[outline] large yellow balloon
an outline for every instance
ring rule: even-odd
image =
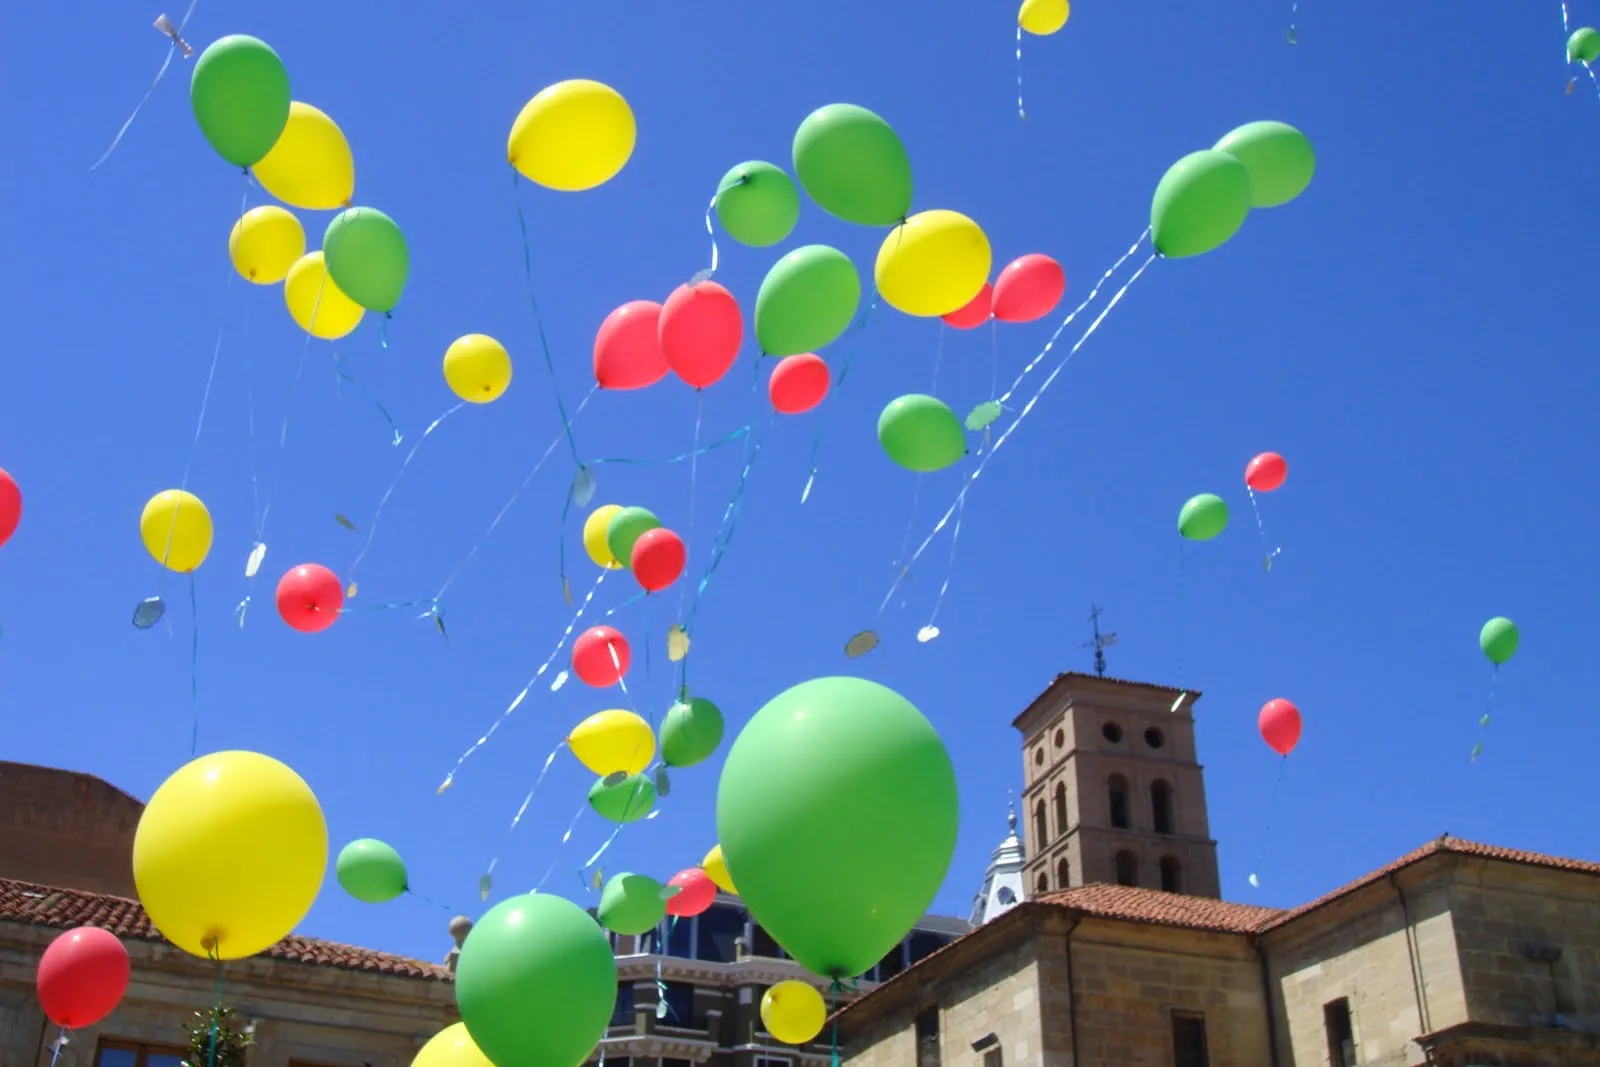
[[[424,1045],[412,1062],[412,1067],[494,1067],[493,1063],[478,1048],[462,1022],[457,1022],[440,1031]]]
[[[302,256],[290,269],[284,284],[284,294],[289,313],[299,327],[319,339],[336,340],[348,335],[358,326],[365,310],[338,288],[326,270],[323,251],[317,250]]]
[[[133,871],[139,899],[159,933],[192,955],[230,960],[256,955],[286,937],[308,913],[321,887],[328,859],[328,835],[321,807],[309,786],[291,768],[265,755],[244,751],[221,751],[192,760],[167,779],[150,799],[139,820],[133,846]]]
[[[306,239],[302,224],[292,213],[277,205],[263,205],[247,211],[234,225],[229,236],[229,255],[235,269],[243,277],[255,284],[274,284],[283,280],[293,265],[305,253]]]
[[[583,191],[600,186],[619,173],[631,156],[636,140],[635,118],[628,103],[615,89],[593,80],[575,79],[551,85],[534,96],[516,117],[508,142],[508,161],[524,176],[541,185],[560,191]]]
[[[169,489],[158,493],[147,502],[140,517],[140,532],[145,548],[157,562],[176,572],[187,573],[194,571],[205,561],[213,542],[214,532],[212,520],[204,503],[192,493],[178,489]]]
[[[586,553],[599,566],[606,569],[620,569],[622,566],[610,549],[607,535],[611,519],[624,508],[618,504],[608,504],[597,508],[585,521],[582,533],[582,539]]]
[[[701,866],[713,883],[720,889],[727,893],[737,895],[736,889],[729,873],[723,856],[722,847],[720,843],[713,846],[702,862]]]
[[[571,749],[581,763],[597,775],[606,776],[619,772],[630,775],[640,773],[649,765],[655,754],[656,746],[654,732],[645,720],[632,711],[613,709],[596,713],[581,722],[566,739]]]
[[[287,122],[277,141],[265,157],[251,168],[251,173],[267,192],[286,203],[302,209],[325,210],[348,206],[353,198],[355,175],[351,149],[341,129],[328,115],[312,105],[294,100],[291,104]]]
[[[482,404],[490,403],[505,393],[512,378],[512,364],[508,351],[494,338],[481,334],[469,334],[458,339],[450,345],[444,356],[443,371],[447,384],[456,395],[465,401]]]
[[[1056,33],[1067,23],[1070,12],[1070,0],[1022,0],[1018,16],[1018,24],[1021,29],[1031,34],[1045,36]]]
[[[769,988],[763,997],[760,1008],[761,1017],[768,1032],[779,1041],[793,1045],[800,1045],[812,1041],[821,1031],[826,1021],[827,1009],[821,994],[811,985],[803,981],[790,979],[778,983]]]
[[[881,296],[889,305],[911,316],[938,317],[964,308],[980,292],[987,279],[992,262],[989,241],[981,228],[972,220],[956,212],[939,209],[916,213],[890,232],[880,247],[875,264],[875,279]]]

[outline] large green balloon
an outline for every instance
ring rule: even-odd
[[[799,196],[792,179],[779,166],[763,161],[750,161],[734,167],[721,180],[714,208],[722,227],[735,240],[752,247],[769,247],[786,239],[797,224],[799,213]]]
[[[340,851],[336,865],[337,879],[342,888],[354,898],[367,903],[383,903],[398,897],[407,890],[408,880],[405,865],[399,853],[389,845],[376,839],[359,839],[348,844]]]
[[[1567,51],[1570,62],[1575,60],[1586,64],[1594,62],[1600,55],[1600,32],[1591,27],[1582,27],[1572,33],[1567,44]]]
[[[662,884],[653,879],[636,873],[621,873],[612,877],[604,887],[596,916],[603,927],[616,933],[628,935],[642,934],[656,927],[665,917],[665,902],[662,898]]]
[[[398,226],[385,213],[369,207],[352,207],[335,216],[326,229],[323,241],[326,269],[337,287],[363,308],[380,313],[389,313],[398,304],[409,274],[409,253],[405,238]]]
[[[717,798],[717,831],[730,876],[754,918],[808,971],[839,980],[864,973],[900,941],[928,909],[948,871],[957,836],[958,798],[954,768],[944,744],[929,721],[904,697],[875,682],[853,677],[825,677],[796,685],[771,700],[745,725],[726,758]]]
[[[1223,532],[1229,519],[1228,505],[1216,494],[1204,493],[1192,497],[1181,509],[1178,524],[1180,535],[1190,540],[1203,541],[1211,540]]]
[[[646,817],[653,808],[657,794],[652,781],[644,774],[633,774],[608,787],[605,778],[599,778],[591,788],[588,798],[591,807],[602,817],[614,822],[629,823]]]
[[[261,161],[273,147],[287,124],[291,101],[289,79],[281,59],[267,43],[249,35],[230,35],[219,39],[207,47],[196,62],[191,81],[191,105],[203,136],[224,159],[238,167],[249,167]]]
[[[876,114],[855,104],[830,104],[811,113],[796,130],[792,151],[795,172],[803,188],[823,210],[846,221],[871,226],[891,226],[904,220],[910,212],[913,184],[908,152],[891,126]]]
[[[1209,252],[1229,240],[1241,227],[1250,210],[1252,193],[1250,173],[1243,163],[1226,152],[1213,149],[1191,153],[1174,164],[1161,179],[1151,204],[1152,241],[1156,250],[1167,258],[1183,258]]]
[[[661,527],[661,523],[654,513],[642,507],[631,506],[620,509],[609,521],[606,532],[607,546],[615,559],[625,567],[631,566],[631,556],[635,543],[641,535],[649,530]]]
[[[1510,660],[1517,650],[1520,642],[1520,633],[1515,623],[1507,617],[1495,617],[1485,623],[1480,632],[1480,648],[1491,662],[1498,666]]]
[[[675,703],[665,717],[660,728],[660,750],[663,762],[671,767],[688,767],[702,762],[713,754],[721,743],[725,728],[724,718],[719,708],[711,701],[701,697],[692,697],[688,700]]]
[[[605,1035],[616,999],[617,969],[608,938],[601,926],[584,910],[560,896],[540,893],[512,897],[489,910],[474,926],[460,950],[455,987],[461,1017],[474,1043],[494,1064],[522,1067],[579,1067]]]
[[[1238,159],[1249,172],[1253,208],[1267,208],[1285,204],[1299,196],[1310,184],[1316,168],[1315,152],[1308,139],[1298,129],[1281,122],[1264,120],[1245,124],[1226,135],[1213,147]]]
[[[756,299],[755,330],[763,354],[780,357],[815,352],[840,337],[847,329],[860,303],[861,281],[855,266],[843,252],[826,245],[809,245],[792,250],[775,263],[762,282]]]
[[[966,454],[966,442],[962,423],[951,408],[935,397],[921,394],[908,394],[891,401],[881,412],[877,427],[880,444],[891,459],[900,466],[916,472],[930,472],[944,469],[959,461]]]

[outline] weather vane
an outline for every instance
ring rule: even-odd
[[[1079,646],[1085,648],[1092,648],[1094,652],[1094,664],[1096,675],[1104,677],[1106,670],[1106,665],[1103,650],[1117,643],[1118,638],[1115,632],[1103,633],[1099,630],[1098,621],[1101,611],[1093,602],[1091,606],[1092,611],[1089,619],[1093,628],[1093,639]]]

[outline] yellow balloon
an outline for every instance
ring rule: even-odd
[[[821,994],[811,985],[803,981],[791,979],[772,985],[764,995],[761,1003],[760,1014],[767,1031],[778,1040],[787,1044],[800,1045],[812,1041],[821,1031],[826,1021],[827,1009]]]
[[[447,348],[443,362],[444,377],[451,390],[464,401],[482,404],[490,403],[505,393],[512,378],[512,364],[508,351],[494,338],[481,334],[469,334],[458,339]]]
[[[1067,23],[1070,12],[1070,0],[1022,0],[1018,16],[1018,24],[1021,29],[1031,34],[1045,36],[1056,33]]]
[[[631,156],[636,140],[635,118],[628,103],[615,89],[594,80],[574,79],[552,85],[539,92],[524,107],[513,124],[508,143],[508,161],[525,177],[543,186],[560,191],[585,191],[602,185],[620,172]]]
[[[702,862],[701,866],[708,876],[717,887],[727,893],[738,895],[727,868],[720,842],[708,852]]]
[[[586,553],[599,566],[606,569],[619,569],[623,566],[616,558],[610,549],[607,536],[609,525],[613,517],[623,509],[621,505],[609,504],[597,508],[585,521],[582,533],[582,539]]]
[[[145,548],[157,562],[178,573],[188,573],[197,569],[205,560],[213,543],[214,531],[212,519],[204,503],[194,495],[181,489],[169,489],[158,493],[147,502],[140,517],[140,532]]]
[[[195,759],[171,775],[149,800],[138,822],[133,847],[133,871],[139,899],[158,931],[179,948],[196,956],[232,960],[259,954],[288,935],[308,913],[321,887],[328,859],[328,834],[319,802],[306,782],[288,766],[267,756],[247,751],[222,751]]]
[[[412,1062],[412,1067],[494,1067],[493,1063],[478,1048],[462,1022],[457,1022],[440,1031],[424,1045]]]
[[[351,149],[341,129],[328,115],[312,105],[294,100],[291,104],[287,122],[277,141],[265,157],[251,168],[251,173],[267,192],[286,203],[302,209],[325,210],[348,206],[353,197],[355,174]]]
[[[283,280],[293,265],[305,253],[306,239],[302,224],[292,213],[277,205],[263,205],[247,211],[234,225],[229,236],[229,256],[236,270],[242,277],[255,284],[274,284]]]
[[[648,767],[655,754],[656,744],[653,730],[645,720],[632,711],[613,709],[596,713],[581,722],[568,736],[567,741],[573,753],[583,765],[599,776],[607,776],[620,771],[630,775],[640,773]]]
[[[992,262],[989,241],[980,227],[968,217],[953,211],[938,209],[916,213],[890,232],[880,247],[875,264],[875,279],[881,296],[889,305],[911,316],[936,317],[961,309],[976,297],[986,282]]]
[[[302,256],[290,269],[284,283],[284,294],[289,313],[299,327],[319,339],[336,340],[348,335],[358,326],[365,310],[338,288],[326,271],[323,251],[317,250]]]

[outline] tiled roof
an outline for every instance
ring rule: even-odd
[[[137,901],[107,895],[0,879],[0,921],[62,929],[89,924],[107,929],[122,939],[164,942]],[[432,980],[451,980],[449,972],[440,966],[374,950],[291,935],[264,952],[264,956],[295,963]]]
[[[1038,898],[1037,903],[1065,907],[1089,916],[1228,933],[1252,934],[1283,913],[1278,909],[1227,902],[1148,889],[1101,883],[1048,893]]]

